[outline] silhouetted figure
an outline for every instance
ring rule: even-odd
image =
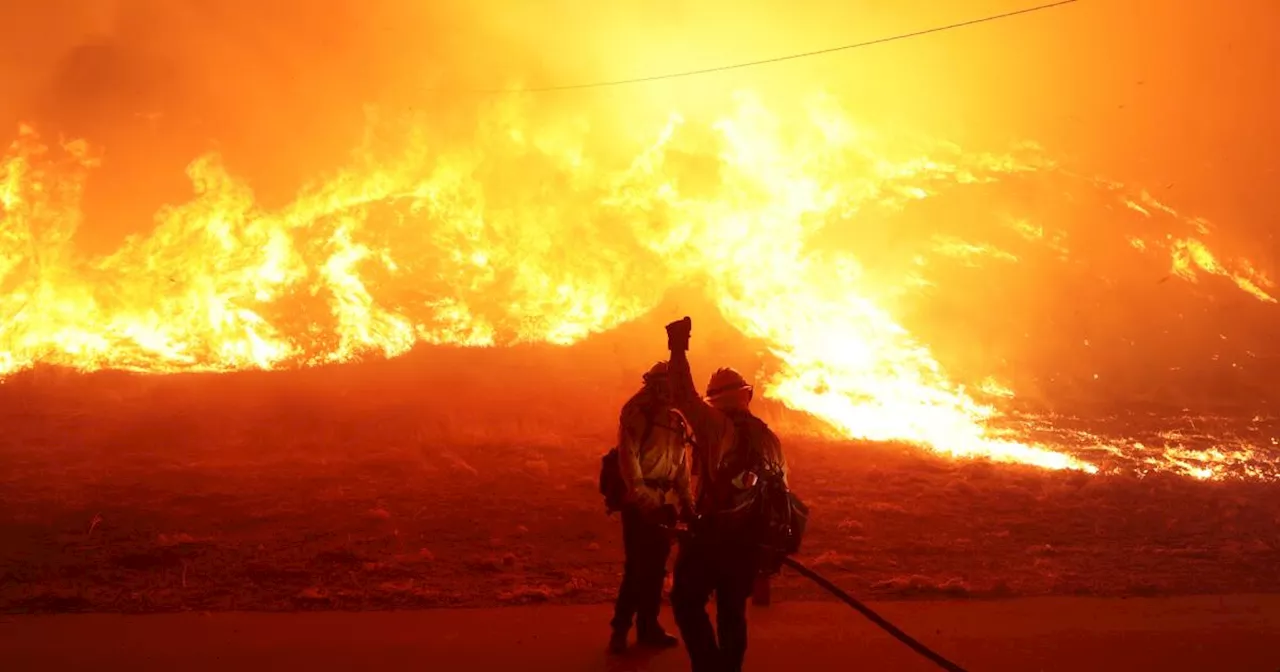
[[[677,646],[678,640],[664,631],[658,621],[667,561],[672,545],[672,531],[677,521],[677,507],[688,511],[692,505],[685,451],[685,433],[682,419],[672,411],[667,362],[658,362],[644,376],[644,386],[623,407],[620,419],[617,457],[622,489],[621,511],[625,557],[624,574],[616,602],[609,648],[612,653],[625,652],[629,631],[634,617],[638,643],[643,646],[662,648]]]
[[[704,399],[696,392],[686,354],[692,324],[688,317],[667,326],[673,403],[689,422],[694,436],[693,472],[698,476],[695,503],[697,518],[690,523],[690,534],[682,538],[674,572],[674,583],[671,596],[672,608],[695,672],[727,672],[741,670],[747,645],[746,607],[757,577],[772,561],[763,557],[750,515],[757,473],[766,461],[786,478],[786,466],[778,437],[748,409],[754,390],[738,372],[725,367],[712,373]],[[716,594],[717,626],[714,630],[705,608],[712,592]]]

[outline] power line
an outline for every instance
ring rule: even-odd
[[[436,92],[472,93],[481,94],[508,94],[549,92],[610,87],[689,77],[782,62],[899,41],[927,35],[996,21],[1073,4],[1080,0],[1060,0],[1055,2],[911,32],[840,46],[770,58],[708,68],[632,78],[540,87],[507,89],[471,89],[451,90],[435,89]]]

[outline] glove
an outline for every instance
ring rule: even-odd
[[[655,522],[661,525],[669,527],[675,527],[678,521],[678,516],[676,507],[666,503],[658,508],[655,515]]]
[[[662,504],[662,499],[655,491],[643,486],[637,486],[631,493],[631,500],[640,510],[648,512],[652,512],[658,509]]]
[[[691,523],[698,518],[693,506],[686,504],[682,504],[679,513],[679,521],[686,523]]]
[[[666,327],[668,339],[668,349],[672,352],[684,352],[688,350],[691,333],[691,319],[687,316],[680,320],[669,324]]]

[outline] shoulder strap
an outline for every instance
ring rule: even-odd
[[[675,409],[671,409],[668,413],[668,417],[672,420],[673,423],[671,428],[673,432],[679,434],[684,443],[691,444],[693,439],[691,431],[682,414]]]
[[[645,407],[645,426],[638,445],[638,452],[643,453],[646,444],[658,424],[657,419],[659,404],[653,404]],[[669,412],[668,417],[674,419],[674,427],[663,426],[680,434],[684,443],[691,446],[695,446],[695,438],[683,415],[677,412]]]

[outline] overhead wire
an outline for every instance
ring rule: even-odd
[[[998,21],[1075,4],[1081,0],[1058,0],[1058,1],[915,31],[838,46],[768,58],[731,64],[677,72],[621,79],[595,81],[571,84],[499,89],[433,89],[430,91],[443,93],[506,94],[538,93],[614,87],[710,74],[812,57],[889,43]]]

